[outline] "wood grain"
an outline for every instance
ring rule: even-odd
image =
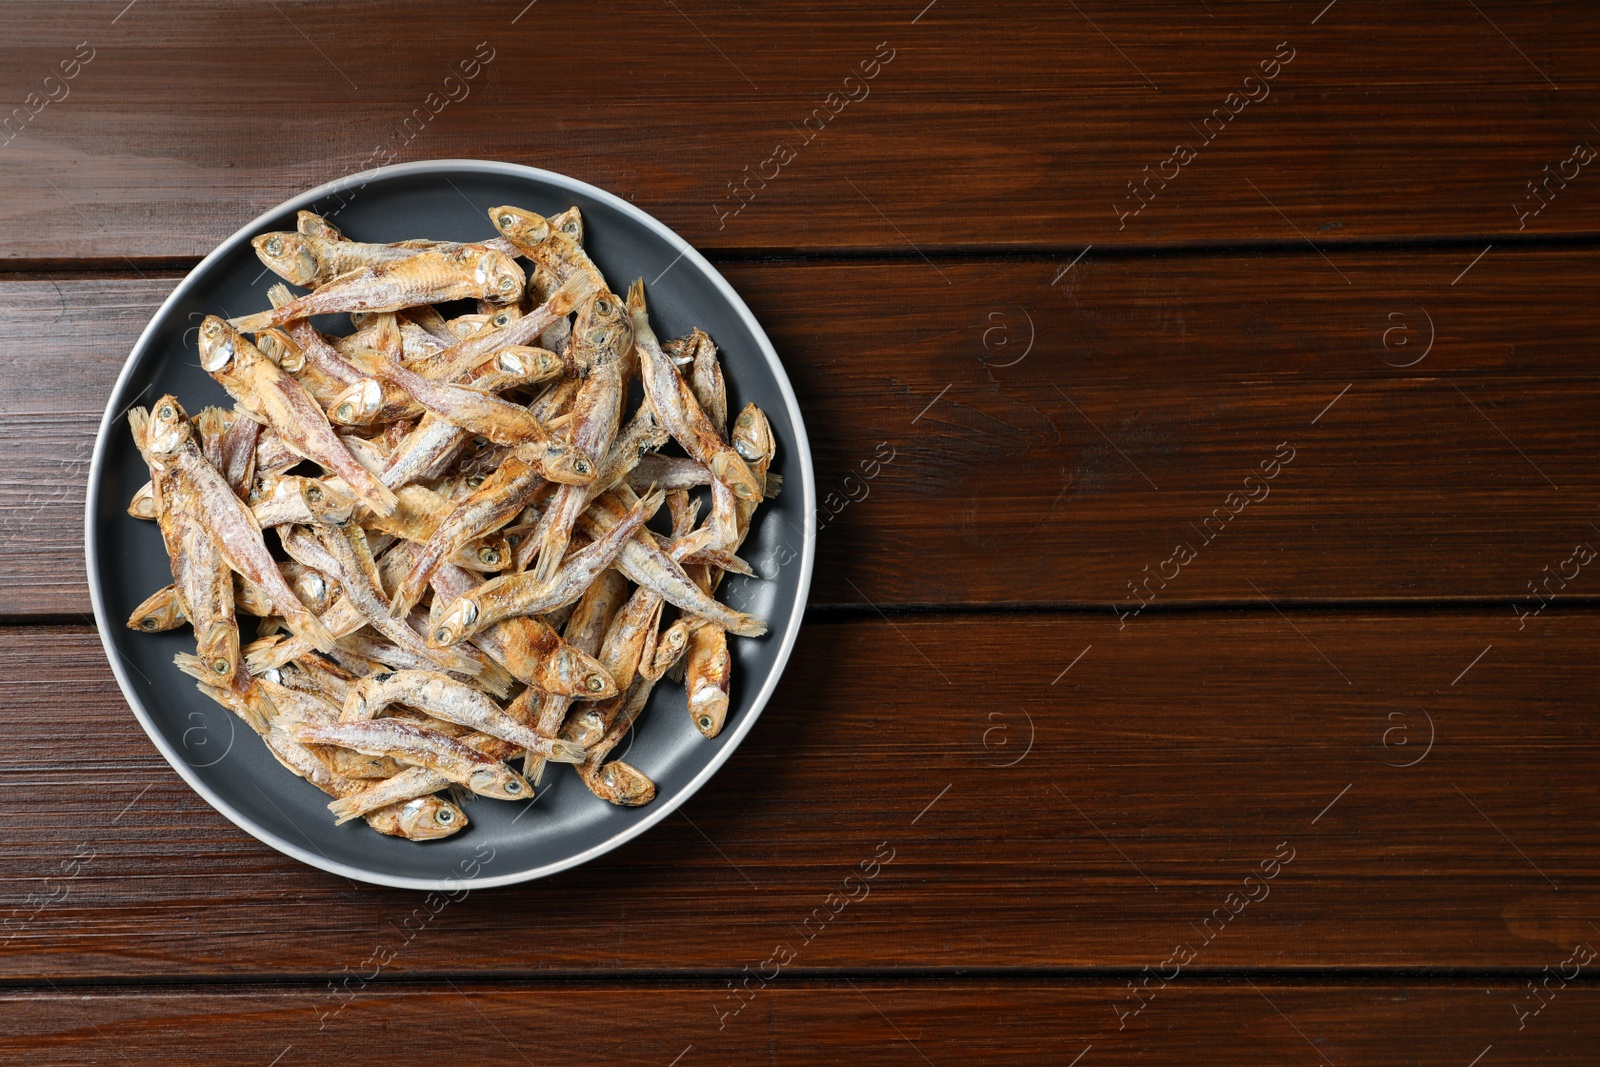
[[[813,445],[823,508],[814,604],[1070,604],[1127,612],[1153,597],[1158,605],[1234,603],[1492,598],[1516,602],[1583,542],[1593,542],[1599,441],[1592,416],[1600,391],[1585,312],[1600,294],[1600,271],[1584,250],[1494,250],[1452,286],[1471,257],[1455,252],[1154,256],[1087,257],[1063,276],[1047,261],[931,265],[918,261],[725,264],[728,274],[770,332],[795,384]],[[82,494],[93,431],[126,352],[175,279],[12,277],[0,283],[0,463],[0,613],[16,618],[88,610],[80,561]],[[1295,455],[1273,480],[1260,478],[1282,443]],[[1559,592],[1583,597],[1600,593],[1585,572]],[[1180,544],[1198,557],[1179,569],[1173,555]]]
[[[755,995],[741,1014],[720,1019],[714,1006],[734,999],[718,982],[681,987],[483,986],[468,982],[410,987],[378,983],[346,999],[308,988],[179,989],[104,993],[12,993],[0,998],[10,1020],[0,1048],[12,1061],[62,1065],[205,1063],[219,1066],[369,1062],[378,1048],[383,1062],[399,1067],[461,1061],[700,1067],[722,1064],[1066,1064],[1083,1054],[1082,1065],[1205,1061],[1240,1065],[1386,1063],[1463,1067],[1491,1046],[1500,1062],[1588,1064],[1600,1029],[1599,995],[1591,985],[1561,988],[1520,1031],[1514,1006],[1533,995],[1509,982],[1432,984],[1387,981],[1349,985],[1175,983],[1160,990],[1122,1032],[1111,1006],[1128,993],[1120,982],[1100,979],[1068,984],[960,982],[928,987],[868,980],[824,986],[783,977]]]
[[[705,249],[1046,249],[1074,256],[1085,244],[1151,246],[1202,241],[1301,244],[1447,236],[1483,243],[1531,234],[1600,234],[1600,200],[1571,151],[1591,138],[1600,42],[1594,5],[1484,3],[1443,12],[1345,4],[1318,17],[1319,5],[1013,3],[925,7],[921,0],[868,10],[846,2],[697,5],[693,14],[647,0],[602,5],[421,3],[231,5],[214,0],[123,5],[20,3],[0,51],[0,101],[24,109],[3,149],[8,194],[0,212],[0,258],[137,262],[201,255],[257,213],[305,189],[389,160],[474,157],[529,163],[591,181],[637,202]],[[287,57],[275,77],[239,55],[241,40]],[[69,82],[44,82],[77,54],[93,56]],[[494,55],[466,82],[444,82],[464,61]],[[868,81],[845,82],[876,55],[892,56]],[[367,47],[364,27],[392,26],[383,48]],[[1545,166],[1573,175],[1532,194]],[[550,58],[579,48],[581,63]]]
[[[775,699],[739,752],[680,813],[614,854],[539,883],[472,894],[439,914],[390,966],[394,976],[733,972],[762,963],[780,942],[794,946],[793,970],[1144,968],[1188,944],[1195,968],[1542,967],[1583,938],[1600,907],[1591,694],[1600,683],[1600,614],[1555,605],[1520,629],[1509,613],[1302,612],[1148,614],[1125,625],[1103,615],[903,616],[807,626]],[[425,902],[421,894],[359,886],[278,856],[214,814],[159,758],[117,693],[92,632],[76,627],[1,629],[0,877],[14,935],[0,946],[0,977],[17,980],[344,973]],[[30,913],[29,894],[55,894],[57,902]],[[63,874],[80,845],[93,860]]]

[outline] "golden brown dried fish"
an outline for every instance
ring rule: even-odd
[[[200,654],[175,660],[210,696],[246,719],[279,763],[327,793],[337,822],[361,817],[376,831],[423,842],[458,832],[469,820],[442,792],[462,783],[485,795],[528,800],[547,760],[570,762],[595,796],[623,806],[650,802],[657,788],[641,768],[611,758],[664,676],[685,680],[694,728],[713,737],[726,719],[731,661],[725,633],[760,634],[765,624],[713,599],[723,572],[751,570],[736,554],[757,505],[777,492],[770,425],[752,405],[728,428],[725,385],[714,342],[699,329],[662,346],[651,331],[641,283],[621,302],[583,247],[583,221],[575,207],[549,218],[508,206],[489,214],[502,236],[473,244],[419,239],[373,245],[351,240],[321,215],[300,211],[294,231],[258,235],[254,243],[261,260],[313,293],[297,297],[277,283],[267,291],[272,310],[227,323],[209,316],[199,330],[202,364],[238,404],[204,411],[191,423],[171,397],[129,419],[153,475],[128,512],[160,522],[176,582],[141,604],[128,625],[155,633],[191,621]],[[239,650],[235,609],[262,617],[261,639]],[[642,525],[671,489],[671,537]],[[309,317],[348,312],[353,331],[325,334]],[[275,563],[261,534],[270,525],[292,562]],[[474,299],[475,312],[447,318],[435,303]],[[629,418],[625,409],[634,377],[641,377],[645,396]],[[649,455],[674,439],[688,456]],[[527,779],[504,765],[522,753]]]
[[[324,283],[308,295],[271,310],[233,320],[232,325],[241,331],[254,332],[314,315],[363,311],[384,312],[464,298],[481,298],[507,304],[521,299],[525,285],[525,274],[509,255],[477,246],[466,246],[448,250],[424,250],[395,260],[351,270]]]
[[[532,789],[524,779],[498,760],[437,731],[392,719],[322,725],[296,724],[290,727],[291,736],[303,743],[330,744],[376,755],[388,756],[411,765],[425,767],[478,794],[510,800],[523,799],[531,795]]]
[[[334,433],[322,410],[293,378],[286,376],[235,329],[216,316],[207,316],[199,331],[202,366],[227,390],[241,406],[272,428],[280,440],[298,455],[318,463],[344,480],[363,503],[380,514],[394,510],[394,494],[363,467]]]

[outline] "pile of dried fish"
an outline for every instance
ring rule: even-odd
[[[130,413],[130,428],[152,474],[128,511],[159,523],[175,580],[136,609],[127,625],[151,633],[192,625],[197,653],[175,657],[203,692],[246,720],[281,764],[328,794],[338,823],[361,817],[378,832],[424,841],[457,833],[469,820],[457,802],[470,795],[529,800],[547,762],[572,764],[594,794],[621,806],[649,803],[656,786],[642,771],[610,756],[665,675],[683,679],[691,722],[708,739],[719,734],[729,707],[728,634],[760,636],[765,624],[714,599],[724,572],[752,573],[736,554],[760,501],[775,494],[774,441],[765,414],[749,404],[730,427],[717,348],[703,331],[661,344],[649,325],[642,281],[620,300],[585,252],[577,208],[550,218],[505,206],[489,212],[500,237],[476,244],[420,240],[375,245],[348,240],[323,217],[300,211],[297,232],[264,233],[252,242],[261,261],[306,295],[273,285],[270,310],[229,321],[210,315],[198,329],[201,363],[236,403],[189,416],[172,395]],[[354,332],[330,337],[310,317],[347,313]],[[237,612],[260,617],[259,639],[241,649]],[[671,533],[645,525],[665,503]],[[639,406],[624,418],[635,380],[643,387]]]

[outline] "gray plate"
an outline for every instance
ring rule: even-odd
[[[801,624],[813,564],[815,487],[807,438],[789,381],[762,328],[723,277],[680,237],[635,206],[587,184],[546,171],[496,162],[443,160],[378,168],[310,191],[260,216],[221,244],[181,282],[140,336],[113,391],[94,450],[87,500],[87,570],[96,619],[115,676],[140,723],[172,767],[219,812],[261,841],[314,867],[376,884],[423,889],[502,885],[537,878],[577,865],[618,846],[663,819],[709,778],[750,731],[778,681]],[[779,446],[773,469],[784,477],[784,492],[760,511],[742,553],[765,579],[730,578],[719,594],[731,604],[767,618],[771,631],[761,639],[730,638],[734,681],[728,725],[714,741],[702,738],[689,722],[681,687],[663,683],[638,728],[617,752],[656,781],[659,796],[645,808],[622,809],[599,800],[568,770],[553,767],[536,801],[522,804],[475,798],[467,807],[472,825],[450,839],[422,844],[377,835],[359,821],[334,827],[325,795],[279,766],[251,730],[201,694],[172,664],[173,653],[194,650],[189,628],[159,635],[134,633],[123,622],[143,598],[172,579],[156,524],[128,517],[125,506],[149,474],[128,435],[126,409],[171,391],[193,413],[208,404],[232,406],[224,392],[199,368],[194,328],[207,312],[235,316],[268,308],[266,288],[276,280],[257,261],[248,238],[267,230],[293,230],[296,209],[329,213],[340,228],[357,240],[388,241],[416,237],[478,241],[495,236],[486,209],[505,202],[552,214],[576,203],[584,215],[588,251],[615,286],[646,278],[654,327],[662,338],[679,336],[698,324],[721,346],[732,413],[753,400],[767,413]]]

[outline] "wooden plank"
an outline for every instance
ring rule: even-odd
[[[1452,286],[1471,256],[1451,251],[1371,254],[1299,255],[1086,258],[1061,277],[1049,262],[964,263],[727,264],[728,274],[769,330],[795,383],[812,441],[823,503],[814,604],[1078,604],[1126,612],[1153,598],[1157,604],[1488,597],[1520,602],[1582,542],[1594,541],[1596,374],[1583,310],[1594,305],[1600,273],[1583,250],[1494,250]],[[0,613],[14,617],[88,609],[76,552],[89,441],[122,358],[174,279],[11,279],[0,282],[0,463]],[[1283,443],[1295,458],[1269,481],[1260,477]],[[1600,593],[1581,575],[1562,594]],[[1178,567],[1179,544],[1197,558]],[[783,555],[756,562],[769,572]]]
[[[782,943],[796,952],[790,970],[1147,967],[1187,944],[1196,968],[1543,967],[1592,931],[1600,906],[1595,733],[1589,727],[1600,614],[1554,606],[1519,630],[1508,614],[1267,611],[1147,615],[1121,629],[1110,615],[918,616],[808,625],[775,699],[741,750],[685,809],[622,850],[540,883],[470,894],[426,922],[388,969],[393,975],[650,973],[755,969]],[[92,631],[75,627],[0,629],[0,891],[13,923],[0,949],[0,979],[345,974],[425,904],[422,894],[363,887],[291,862],[246,837],[203,804],[159,759],[117,694]]]
[[[713,1065],[878,1063],[1099,1064],[1170,1062],[1240,1065],[1377,1062],[1464,1067],[1486,1053],[1502,1062],[1589,1064],[1600,1027],[1600,994],[1592,985],[1552,986],[1543,1010],[1518,1030],[1518,1002],[1534,996],[1507,979],[1480,985],[1383,981],[1366,984],[1196,983],[1180,980],[1151,995],[1143,1012],[1118,1032],[1114,1006],[1129,993],[1118,980],[1094,979],[1068,985],[966,981],[931,986],[866,980],[826,985],[780,978],[752,996],[739,1016],[715,1014],[734,997],[718,982],[679,987],[492,986],[458,983],[414,987],[374,984],[345,999],[307,987],[6,994],[0,1000],[11,1020],[0,1046],[14,1061],[71,1065],[116,1062],[133,1065],[181,1062],[234,1065],[370,1062],[376,1047],[384,1064],[402,1065],[470,1061],[609,1065],[620,1062],[697,1067]]]
[[[1317,6],[1057,4],[1034,0],[976,6],[911,2],[868,11],[850,2],[699,6],[693,14],[646,0],[591,7],[502,3],[234,5],[213,0],[122,6],[82,0],[50,5],[48,17],[16,19],[0,50],[0,97],[10,113],[0,256],[14,260],[86,258],[110,262],[198,256],[257,213],[302,190],[388,160],[477,157],[528,163],[581,177],[633,199],[706,249],[1033,249],[1207,241],[1331,242],[1447,235],[1492,241],[1520,234],[1600,233],[1600,204],[1572,150],[1596,137],[1588,122],[1600,63],[1600,15],[1590,3],[1486,3],[1447,13],[1345,4],[1318,17]],[[293,76],[268,77],[237,41],[292,57]],[[360,30],[377,22],[404,28],[370,48]],[[553,58],[579,48],[582,62]]]

